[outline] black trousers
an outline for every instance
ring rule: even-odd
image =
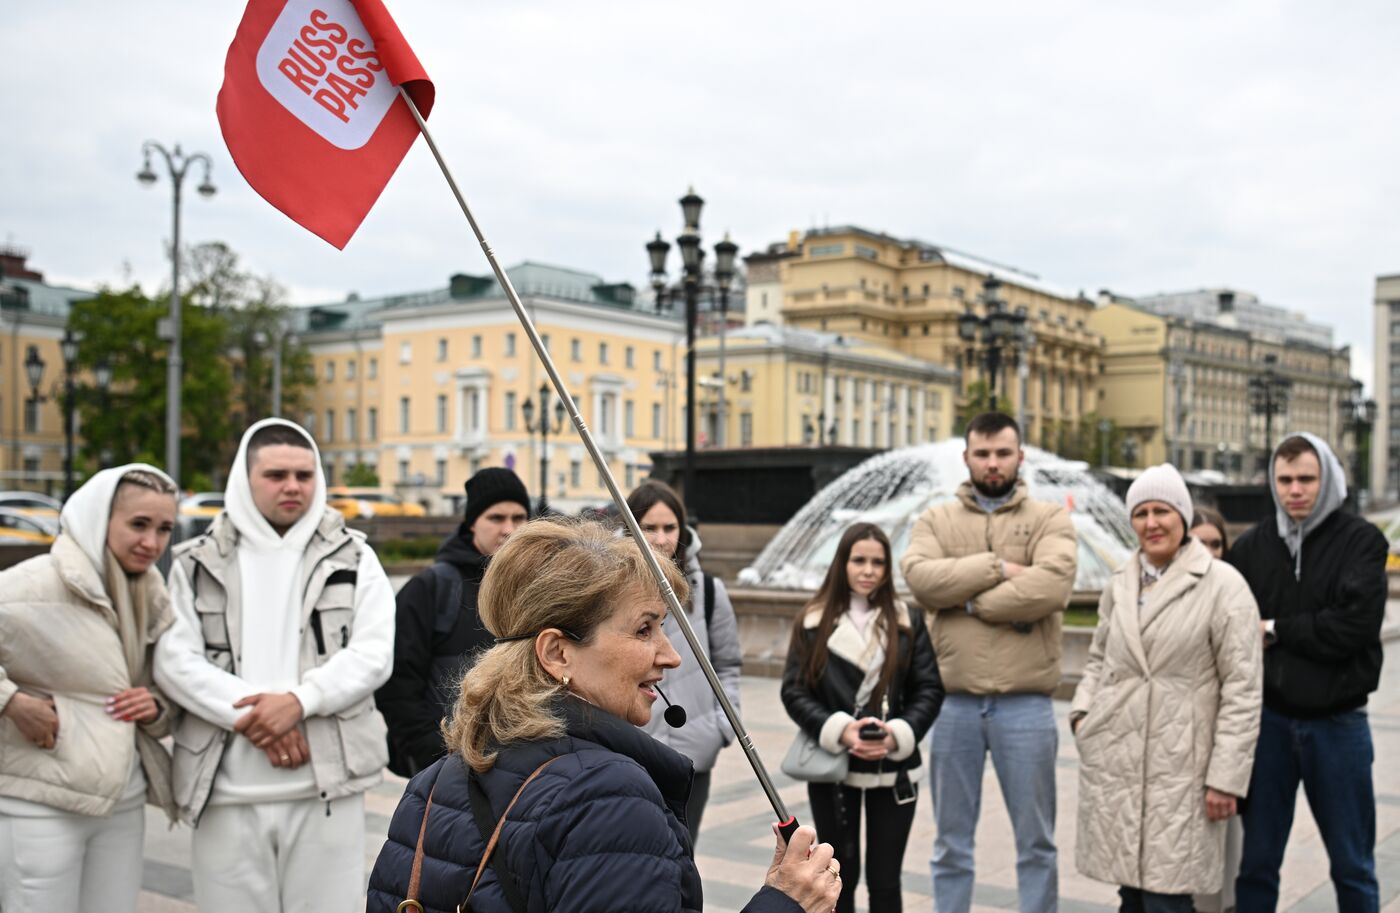
[[[686,821],[692,844],[692,856],[694,854],[704,810],[709,797],[711,784],[711,771],[694,772],[691,791],[686,806]]]
[[[866,875],[870,901],[870,913],[902,913],[901,869],[907,843],[915,815],[916,803],[897,804],[892,787],[862,789],[836,784],[808,783],[808,792],[813,821],[820,841],[832,843],[840,868],[842,887],[835,913],[854,913],[855,892],[861,876],[860,826],[863,803],[866,816]]]

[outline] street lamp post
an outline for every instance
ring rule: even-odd
[[[718,407],[717,446],[727,447],[727,387],[726,364],[726,340],[730,289],[734,275],[734,263],[738,248],[726,232],[725,237],[714,246],[716,258],[714,273],[720,300],[720,311],[718,367],[720,381]]]
[[[204,197],[212,197],[216,191],[210,180],[211,159],[205,153],[199,152],[186,156],[177,143],[171,152],[157,142],[148,141],[143,144],[144,165],[137,175],[138,181],[150,187],[158,180],[151,166],[152,151],[159,153],[166,163],[172,186],[172,240],[171,244],[172,276],[168,322],[164,328],[169,344],[167,380],[166,439],[166,471],[178,484],[180,475],[180,443],[182,427],[181,399],[182,369],[182,333],[179,289],[180,267],[180,229],[182,185],[191,164],[197,161],[203,164],[204,178],[196,190]]]
[[[99,398],[99,413],[105,416],[108,412],[108,389],[112,379],[113,373],[111,365],[105,356],[98,360],[93,369],[93,375]],[[98,453],[98,462],[99,468],[105,468],[110,459],[110,450],[106,448],[101,448]]]
[[[1011,312],[997,294],[1002,284],[994,275],[989,274],[983,282],[982,300],[986,314],[979,317],[969,304],[966,311],[958,317],[958,334],[967,347],[967,361],[979,364],[988,380],[989,411],[997,411],[997,381],[1001,371],[1003,350],[1009,348],[1015,351],[1023,346],[1026,338],[1027,315],[1024,308]]]
[[[542,517],[548,509],[547,495],[548,473],[548,437],[552,433],[557,435],[562,429],[566,414],[564,403],[560,400],[554,401],[554,415],[552,428],[550,418],[550,403],[551,389],[547,382],[542,384],[538,391],[539,403],[539,422],[534,421],[536,406],[530,398],[526,398],[521,407],[526,433],[532,435],[538,433],[541,439],[539,456],[540,466],[540,488],[537,515]]]
[[[65,329],[60,345],[60,350],[64,364],[64,396],[63,400],[65,445],[64,458],[64,501],[74,492],[74,413],[75,409],[73,372],[78,352],[79,339],[71,329]]]
[[[1293,382],[1276,371],[1278,360],[1275,354],[1270,353],[1264,356],[1265,369],[1263,373],[1249,378],[1248,387],[1251,408],[1254,414],[1262,414],[1265,419],[1264,463],[1263,470],[1267,475],[1268,464],[1274,444],[1272,432],[1274,416],[1287,411],[1288,401]]]
[[[681,253],[683,272],[680,292],[684,297],[686,333],[686,360],[685,451],[682,498],[690,520],[695,521],[695,458],[697,414],[695,341],[698,318],[698,302],[703,283],[703,262],[705,254],[699,229],[704,200],[691,189],[679,200],[685,226],[675,242]],[[720,381],[727,385],[724,375],[723,322],[727,320],[728,292],[734,276],[734,259],[739,247],[727,238],[716,244],[715,284],[719,292],[722,319]],[[646,244],[651,270],[651,278],[658,308],[674,300],[677,290],[669,286],[666,273],[666,260],[670,247],[658,231],[654,239]],[[723,442],[727,391],[722,388],[719,394],[719,440]]]
[[[26,379],[31,389],[29,400],[36,417],[35,430],[37,430],[37,418],[40,405],[46,401],[40,390],[46,365],[46,361],[39,355],[37,348],[31,347],[28,352],[24,364]]]
[[[1370,462],[1369,458],[1370,440],[1370,433],[1376,419],[1377,405],[1374,400],[1365,398],[1361,381],[1352,380],[1350,396],[1346,404],[1346,419],[1352,433],[1353,465],[1353,489],[1359,493],[1363,489],[1369,490]]]

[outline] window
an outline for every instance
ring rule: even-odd
[[[345,376],[347,380],[354,380],[357,375],[357,361],[353,360],[347,360],[345,368]]]
[[[625,485],[629,490],[635,487],[636,468],[633,464],[629,463],[625,465],[626,480]]]
[[[541,341],[544,348],[547,352],[550,351],[550,334],[543,334],[541,337]]]
[[[624,406],[624,433],[626,437],[631,437],[635,436],[635,404],[633,400],[626,400]]]
[[[516,334],[513,332],[509,332],[505,335],[504,346],[504,353],[506,357],[514,357],[516,353]]]
[[[25,433],[32,434],[37,433],[40,429],[40,404],[34,397],[27,397],[24,401],[24,413],[23,424]]]
[[[327,409],[325,415],[325,431],[322,437],[325,442],[329,443],[334,441],[335,437],[335,412],[331,409]]]
[[[581,341],[576,338],[571,340],[570,351],[571,360],[577,362],[582,362]]]
[[[446,482],[447,461],[444,459],[437,459],[435,462],[435,484],[440,487],[444,486]]]
[[[409,478],[409,461],[405,459],[398,460],[398,477],[401,482],[408,482]]]
[[[874,248],[862,245],[856,244],[854,250],[856,256],[874,260],[878,259],[878,251]]]
[[[400,364],[410,364],[412,356],[412,345],[410,341],[405,340],[400,343],[400,351],[399,358]]]
[[[654,350],[653,355],[653,370],[659,372],[663,370],[662,354],[661,350]]]
[[[663,409],[662,405],[655,402],[652,406],[651,423],[652,427],[651,432],[651,437],[658,440],[662,438],[662,413]]]
[[[314,436],[316,427],[316,414],[313,412],[308,412],[304,414],[302,424],[304,428]]]
[[[610,434],[612,422],[613,400],[612,396],[602,396],[599,401],[600,406],[597,420],[598,422],[598,429],[601,435],[606,436]]]
[[[471,357],[476,358],[482,357],[483,347],[482,336],[478,334],[472,336],[471,341]]]
[[[506,431],[514,431],[516,427],[517,394],[512,391],[507,391],[504,396],[504,425]]]
[[[23,471],[26,476],[31,477],[37,476],[40,471],[40,462],[38,458],[26,457],[23,461]]]
[[[346,425],[345,432],[347,441],[352,442],[358,441],[358,421],[357,410],[349,407],[346,411]]]
[[[752,384],[753,376],[747,369],[740,371],[740,393],[748,393],[752,392]]]
[[[378,420],[377,407],[369,407],[367,414],[367,439],[372,442],[377,440],[378,436]]]
[[[745,447],[753,446],[753,415],[749,412],[744,412],[740,414],[740,446]]]
[[[609,364],[609,359],[608,344],[605,342],[600,342],[598,359],[600,364],[605,365]]]
[[[576,489],[581,487],[581,462],[578,460],[572,460],[570,466],[570,486]]]
[[[437,339],[436,358],[438,362],[444,362],[448,360],[448,341],[445,337]],[[480,337],[474,337],[474,349],[473,354],[479,356],[478,341]]]
[[[326,485],[335,485],[335,464],[329,461],[323,464],[323,472]]]
[[[372,380],[377,379],[378,369],[378,362],[377,358],[370,358],[369,360],[367,373],[368,379]]]
[[[410,428],[410,397],[400,397],[399,402],[399,419],[400,433],[407,434]]]
[[[627,346],[624,351],[624,359],[625,367],[629,369],[635,368],[635,350],[633,346]]]
[[[325,369],[324,373],[325,381],[332,382],[335,380],[335,364],[332,360],[325,363]]]
[[[448,429],[448,397],[443,394],[438,394],[436,398],[436,430],[440,433],[445,433]]]
[[[813,245],[810,249],[810,257],[813,258],[831,256],[837,256],[844,253],[844,244]]]

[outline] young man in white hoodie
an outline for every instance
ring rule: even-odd
[[[384,722],[373,706],[372,694],[390,675],[394,637],[394,594],[381,565],[361,533],[347,529],[339,512],[327,508],[319,454],[309,435],[294,423],[268,418],[247,430],[230,471],[225,508],[206,533],[177,547],[169,584],[177,621],[156,649],[155,678],[168,696],[187,710],[175,731],[174,791],[181,818],[194,827],[192,868],[197,905],[205,913],[299,910],[349,911],[361,908],[364,882],[364,791],[378,782],[387,757]]]

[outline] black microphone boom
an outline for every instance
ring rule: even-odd
[[[680,706],[672,704],[658,686],[653,686],[659,695],[666,704],[667,708],[663,715],[666,723],[673,728],[681,728],[685,723],[687,719],[687,714],[684,708]]]

